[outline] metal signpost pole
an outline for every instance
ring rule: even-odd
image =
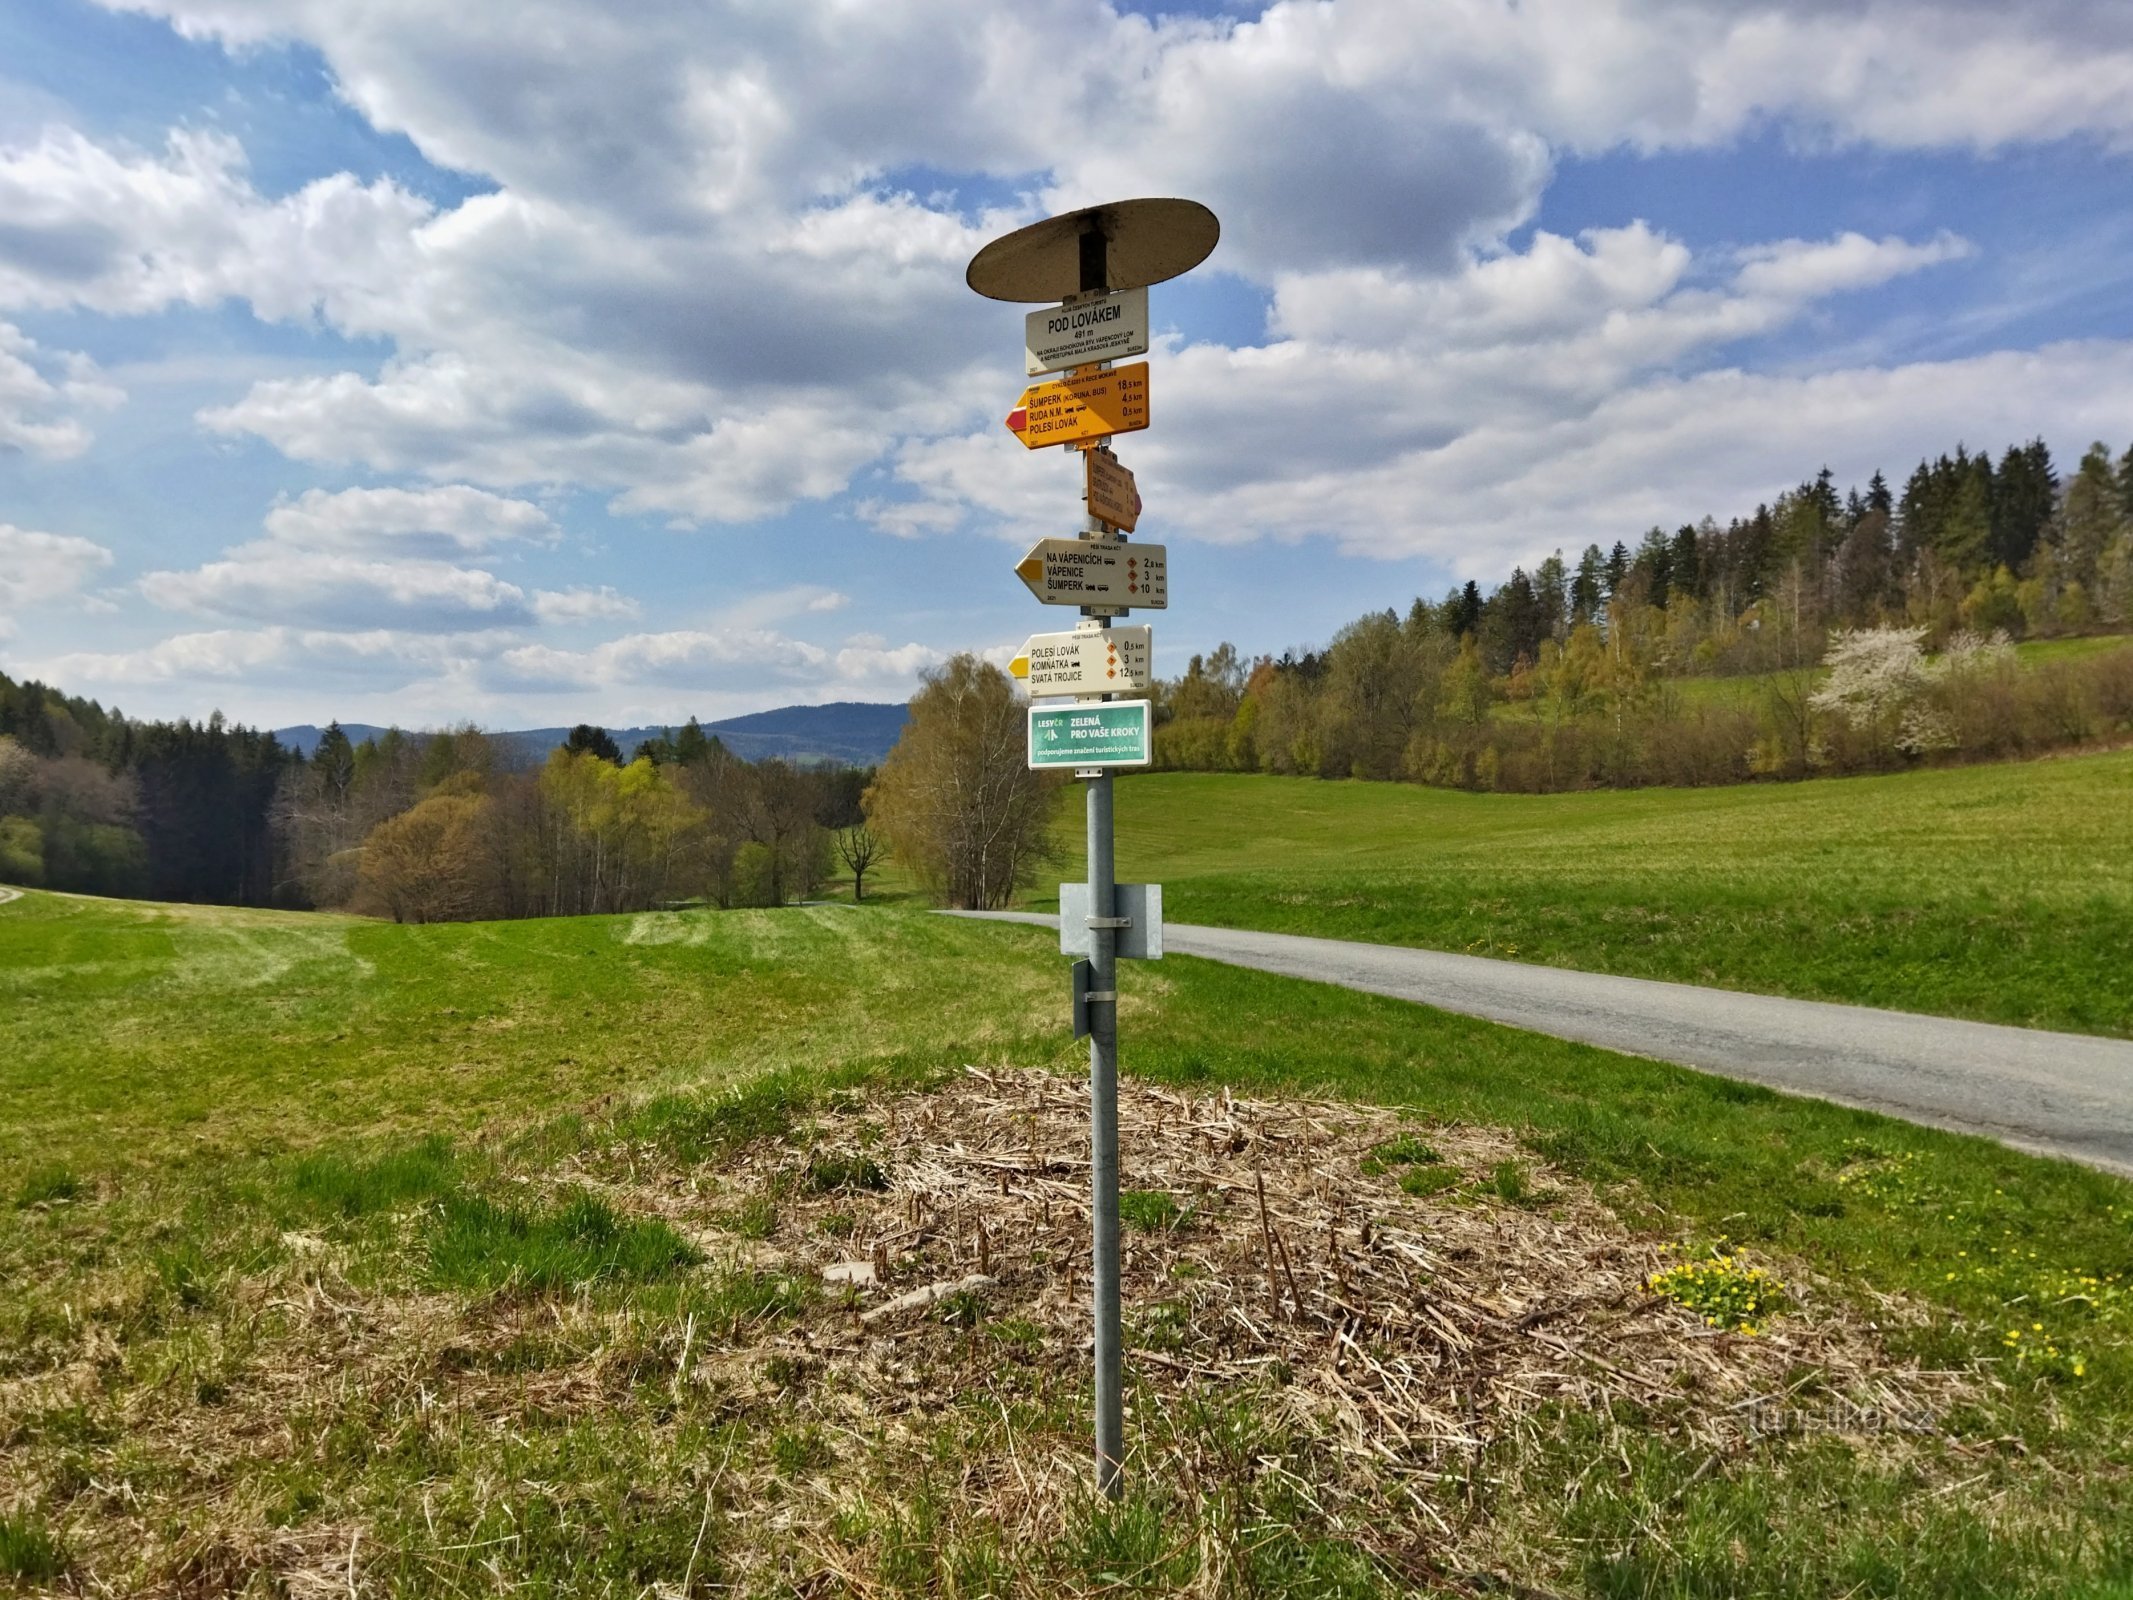
[[[1090,1044],[1095,1404],[1098,1488],[1115,1499],[1121,1494],[1120,1465],[1123,1456],[1122,1327],[1121,1317],[1115,929],[1103,925],[1115,916],[1114,889],[1112,777],[1108,771],[1087,781],[1087,865],[1091,907]]]
[[[1093,1303],[1096,1461],[1099,1490],[1114,1499],[1122,1493],[1123,1426],[1117,1077],[1116,930],[1107,925],[1115,916],[1112,774],[1102,768],[1086,779],[1087,855],[1091,934],[1090,1008],[1091,1160],[1093,1243]],[[1106,236],[1092,217],[1080,236],[1080,289],[1084,294],[1108,291]],[[1112,538],[1106,525],[1091,513],[1085,523],[1088,538]],[[1101,630],[1111,626],[1108,614],[1097,619]],[[1108,439],[1089,445],[1099,449]]]

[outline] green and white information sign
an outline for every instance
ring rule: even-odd
[[[1033,769],[1138,766],[1147,765],[1151,758],[1151,703],[1144,700],[1029,707],[1029,766]]]

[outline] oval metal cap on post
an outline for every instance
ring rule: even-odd
[[[1103,289],[1113,292],[1149,286],[1183,274],[1205,260],[1219,242],[1220,224],[1212,211],[1198,202],[1176,198],[1139,198],[1090,207],[1048,218],[991,241],[972,258],[966,270],[967,285],[981,296],[1015,303],[1063,302],[1089,290],[1083,279],[1084,237],[1093,234],[1105,239]]]

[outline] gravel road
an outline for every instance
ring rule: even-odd
[[[1779,998],[1410,948],[1166,923],[1164,950],[1403,999],[1967,1133],[2133,1176],[2133,1042],[1992,1025],[1869,1008]],[[1057,917],[1030,913],[953,913],[1056,927]]]

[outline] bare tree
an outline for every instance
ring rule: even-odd
[[[773,757],[755,764],[742,796],[747,837],[766,851],[768,903],[775,905],[814,893],[827,869],[828,839],[817,818],[823,789],[817,774]]]
[[[853,876],[855,903],[863,900],[863,880],[865,872],[876,862],[887,855],[886,841],[865,823],[861,822],[836,830],[835,841],[837,853]]]

